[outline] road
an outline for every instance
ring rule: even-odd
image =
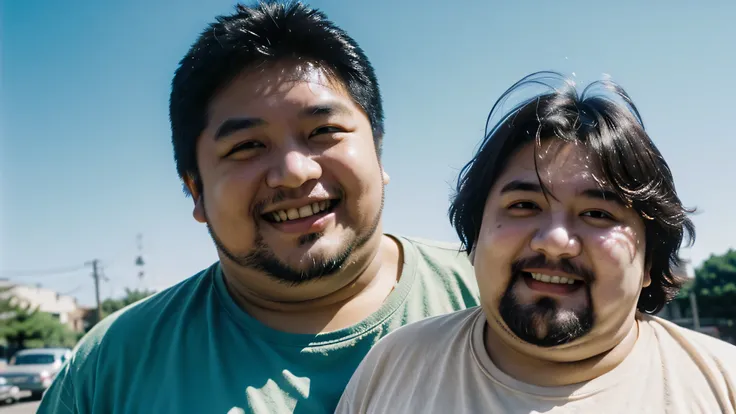
[[[35,400],[25,399],[17,403],[10,405],[0,405],[0,414],[35,414],[39,406],[40,401]]]

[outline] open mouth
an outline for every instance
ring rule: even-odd
[[[267,221],[273,223],[281,223],[300,220],[314,216],[323,216],[333,211],[339,205],[340,201],[339,199],[334,199],[330,200],[325,200],[318,202],[314,202],[300,207],[274,211],[263,214],[262,218]]]

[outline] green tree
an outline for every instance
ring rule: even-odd
[[[724,255],[712,255],[695,269],[695,280],[683,290],[680,296],[681,300],[685,300],[691,291],[695,294],[698,304],[700,318],[715,318],[732,320],[736,318],[736,250],[730,248]]]
[[[78,335],[51,315],[34,308],[27,304],[23,304],[10,293],[10,288],[6,287],[0,289],[0,330],[0,336],[10,349],[18,349],[49,346],[57,346],[72,347],[76,342]]]
[[[104,316],[109,315],[125,307],[141,300],[155,293],[154,291],[142,290],[125,288],[125,293],[122,297],[113,299],[114,298],[108,298],[102,302],[102,307]]]
[[[102,317],[104,318],[115,312],[143,299],[155,293],[155,291],[147,290],[132,289],[126,288],[123,296],[118,298],[109,298],[104,300],[101,304],[103,316]],[[88,314],[87,320],[88,324],[88,330],[92,328],[97,322],[96,311],[93,311]]]

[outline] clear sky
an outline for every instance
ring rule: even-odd
[[[384,149],[384,165],[392,179],[387,191],[384,225],[388,232],[452,241],[457,238],[447,219],[448,200],[459,168],[468,161],[482,137],[487,114],[497,97],[518,78],[538,70],[559,70],[583,84],[608,74],[630,92],[652,137],[671,166],[682,201],[701,210],[694,218],[699,238],[687,255],[696,263],[736,245],[736,222],[733,218],[736,141],[732,125],[736,117],[736,53],[736,3],[730,0],[694,2],[640,1],[505,1],[475,0],[463,2],[404,0],[328,0],[311,2],[359,41],[376,68],[385,102],[387,132]],[[108,279],[101,287],[101,296],[119,295],[124,287],[162,288],[188,277],[216,260],[215,250],[204,226],[193,221],[191,200],[183,195],[173,162],[167,104],[173,70],[195,38],[216,15],[232,11],[233,0],[24,1],[4,0],[2,4],[2,144],[0,148],[0,276],[73,293],[85,304],[94,304],[94,290],[89,268],[79,269],[87,260],[101,259]],[[139,282],[135,265],[136,235],[141,232],[146,276]],[[65,273],[27,273],[47,269],[78,269]]]

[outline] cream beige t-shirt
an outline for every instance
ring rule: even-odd
[[[736,404],[736,347],[720,340],[682,328],[656,317],[639,314],[640,334],[629,356],[613,370],[593,380],[578,384],[558,387],[541,387],[518,381],[499,370],[485,351],[483,333],[486,321],[483,311],[477,307],[407,325],[387,336],[370,351],[353,376],[336,410],[340,414],[367,413],[383,414],[414,413],[460,414],[491,413],[615,413],[698,414],[734,413]]]

